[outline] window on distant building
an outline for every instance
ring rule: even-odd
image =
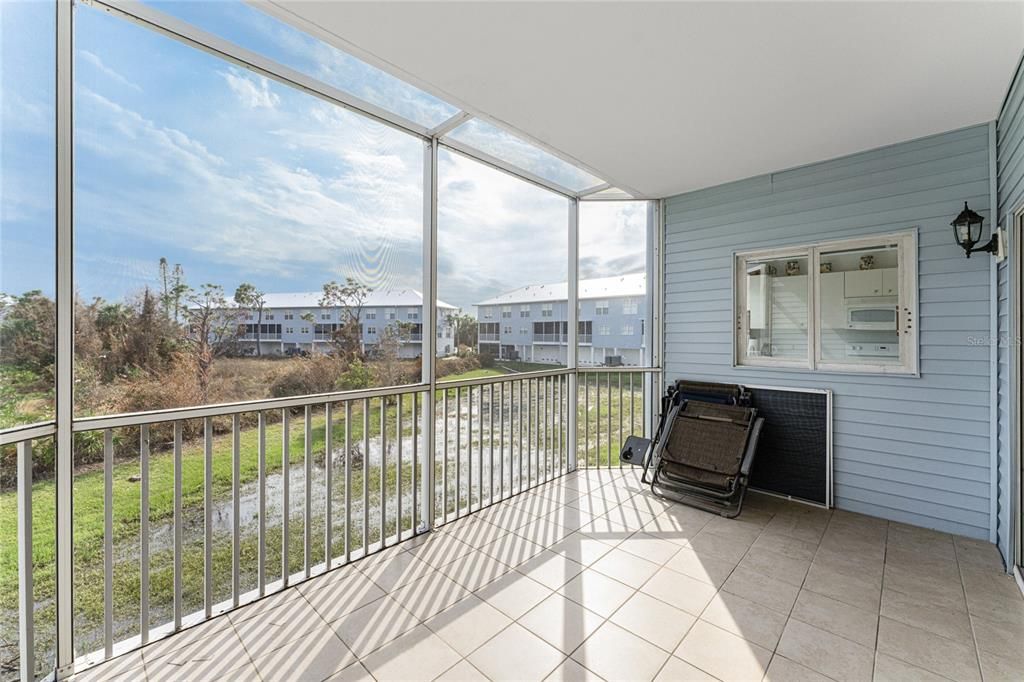
[[[528,330],[529,331],[527,327],[521,327],[519,331],[520,335],[524,335],[528,334]]]
[[[393,309],[387,309],[386,312],[386,319],[391,320],[395,320],[396,318],[396,311]]]
[[[530,318],[530,305],[520,305],[520,318]]]
[[[541,317],[553,317],[553,304],[549,303],[546,303],[541,305]]]
[[[483,318],[486,319],[493,319],[493,310],[490,308],[484,308],[483,311]]]
[[[302,327],[301,329],[301,333],[304,334],[308,334],[309,332],[309,327]]]
[[[501,310],[501,318],[512,318],[512,310],[511,306],[503,306]]]
[[[290,334],[294,334],[294,328],[290,327],[286,327],[288,328],[285,328],[285,333]]]
[[[320,318],[322,320],[330,320],[331,318],[331,314],[329,313],[321,313]]]
[[[595,315],[609,315],[609,302],[605,300],[595,302]]]
[[[632,336],[634,333],[634,326],[630,324],[627,324],[622,326],[622,335],[628,336]]]
[[[376,311],[372,310],[365,312],[365,319],[370,320],[375,320],[376,318]]]
[[[415,320],[419,319],[419,314],[418,309],[414,308],[409,308],[407,311],[407,317],[411,320]]]
[[[284,313],[283,317],[286,321],[295,319],[294,318],[294,314],[292,313]]]
[[[271,321],[275,319],[275,315],[273,313],[269,313],[264,316],[264,319]]]
[[[609,326],[605,325],[599,327],[598,334],[602,336],[609,336],[610,334],[610,330]]]
[[[367,335],[375,335],[376,333],[376,328],[372,326],[368,327],[367,327],[366,331]]]
[[[622,310],[623,314],[628,315],[636,315],[638,312],[638,303],[637,299],[633,298],[625,298],[622,302]]]
[[[508,335],[512,333],[512,327],[508,326],[507,326],[503,328],[503,333]]]

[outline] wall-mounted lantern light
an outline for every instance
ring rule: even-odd
[[[973,252],[987,252],[993,255],[998,255],[999,250],[999,234],[997,230],[993,230],[993,234],[987,243],[981,246],[976,246],[982,238],[984,217],[968,208],[967,202],[965,202],[964,209],[952,222],[956,242],[964,250],[968,259]]]

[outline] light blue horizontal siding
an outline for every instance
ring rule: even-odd
[[[991,331],[989,262],[984,258],[965,259],[953,240],[949,223],[966,202],[987,217],[990,212],[989,127],[977,126],[808,166],[689,193],[666,200],[665,273],[665,376],[807,388],[830,388],[834,393],[834,492],[836,507],[980,538],[991,536],[991,371],[989,348],[969,345],[968,337],[987,337]],[[882,376],[732,367],[732,261],[734,252],[899,231],[918,228],[920,377]]]
[[[1013,525],[1011,521],[1014,483],[1020,472],[1013,471],[1013,426],[1012,385],[1015,359],[1013,355],[1011,312],[1012,308],[1010,275],[1011,263],[1009,258],[998,267],[998,282],[997,323],[1001,342],[998,350],[997,439],[998,471],[997,491],[999,497],[997,534],[999,549],[1007,563],[1011,561]],[[1012,228],[1013,214],[1024,202],[1024,73],[1019,65],[997,122],[997,184],[999,220],[1012,241],[1013,232]],[[1013,254],[1014,246],[1011,242],[1007,253]]]

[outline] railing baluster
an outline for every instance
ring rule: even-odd
[[[619,419],[617,444],[616,453],[621,449],[623,440],[623,421],[624,413],[623,398],[622,371],[617,372],[618,394],[618,412]],[[620,460],[619,464],[620,468],[622,464]]]
[[[488,437],[489,451],[489,499],[489,504],[494,504],[494,470],[495,466],[494,453],[494,410],[495,406],[494,399],[494,384],[492,383],[489,388],[489,407],[488,411],[489,425]]]
[[[601,464],[601,402],[600,374],[595,374],[595,416],[596,420],[595,427],[596,468],[600,468]]]
[[[402,445],[403,435],[402,431],[403,419],[402,412],[404,408],[404,395],[400,393],[397,397],[398,405],[396,415],[396,447],[397,451],[396,458],[396,541],[401,543],[402,537],[402,459]]]
[[[325,491],[324,562],[325,570],[331,570],[333,561],[333,440],[332,426],[333,416],[332,403],[327,402],[325,406]]]
[[[285,407],[282,411],[282,548],[282,582],[285,587],[290,583],[290,473],[290,411]]]
[[[505,422],[506,418],[505,399],[505,381],[499,382],[499,399],[500,405],[499,409],[500,435],[499,458],[499,499],[504,499],[505,493],[505,479],[504,475],[505,471]]]
[[[629,393],[630,415],[629,435],[635,434],[635,404],[634,381],[635,373],[630,371],[629,376],[629,385],[628,389]]]
[[[240,415],[236,414],[232,416],[232,575],[231,579],[232,591],[232,606],[238,606],[240,594],[240,576],[241,570],[240,557],[240,434],[241,430]]]
[[[140,638],[143,645],[147,644],[149,640],[150,619],[149,614],[149,488],[149,462],[150,446],[149,425],[140,425]]]
[[[213,563],[212,558],[213,548],[212,531],[213,525],[213,429],[211,417],[205,417],[204,422],[204,563],[204,613],[207,618],[211,617],[213,602]]]
[[[477,470],[477,510],[483,508],[484,490],[483,486],[484,442],[484,387],[481,385],[478,390],[479,394],[478,421],[478,456],[479,460]]]
[[[380,398],[380,451],[379,478],[380,516],[380,548],[384,550],[386,535],[386,471],[387,435],[386,423],[387,407],[387,399],[385,395]]]
[[[448,412],[448,389],[443,389],[442,394],[443,436],[442,481],[443,479],[442,492],[442,518],[445,523],[448,521],[448,503],[449,489],[448,460],[449,417]],[[430,398],[436,400],[436,395]]]
[[[261,410],[258,414],[258,519],[257,582],[257,590],[260,597],[264,596],[266,591],[266,456],[266,414]]]
[[[418,523],[419,508],[418,503],[418,492],[419,482],[418,461],[419,449],[418,445],[419,431],[419,414],[418,405],[420,398],[420,394],[412,393],[411,418],[412,441],[411,482],[411,496],[412,508],[410,512],[411,530],[411,535],[415,535],[419,526]]]
[[[345,401],[345,419],[344,462],[345,516],[344,550],[346,564],[351,561],[351,508],[351,443],[352,411],[350,401]]]
[[[467,500],[466,508],[467,513],[472,512],[473,492],[473,399],[474,387],[469,385],[467,392],[468,409],[467,414]]]
[[[311,405],[306,405],[304,411],[304,515],[303,538],[304,542],[303,553],[303,571],[305,579],[310,577],[312,558],[312,451],[312,409]]]
[[[519,387],[519,392],[518,406],[516,411],[516,415],[518,423],[518,447],[519,473],[517,490],[521,492],[523,488],[524,462],[523,452],[524,440],[524,428],[523,401],[523,393],[525,382],[520,379],[515,382]]]
[[[369,475],[370,443],[370,399],[363,398],[363,441],[362,476],[362,495],[363,499],[362,510],[362,544],[363,556],[370,554],[369,541]]]
[[[174,422],[173,435],[173,524],[174,531],[173,544],[173,630],[177,631],[181,629],[182,607],[182,541],[183,537],[182,493],[182,424],[179,420]]]
[[[35,680],[34,633],[34,594],[32,516],[33,469],[32,464],[32,442],[28,440],[17,443],[17,518],[19,593],[18,597],[19,611],[19,663],[21,680],[25,682]]]
[[[612,420],[611,422],[612,412],[612,394],[611,373],[607,373],[606,381],[608,398],[607,403],[606,417],[607,429],[608,468],[611,468],[611,463],[613,446],[611,436]]]
[[[527,382],[527,446],[529,450],[527,454],[527,488],[532,487],[533,475],[533,459],[536,448],[536,441],[534,433],[534,425],[533,421],[534,413],[533,400],[534,396],[534,379],[528,379]]]
[[[584,466],[589,466],[590,438],[590,413],[589,409],[590,403],[590,393],[589,389],[590,375],[584,373],[584,387],[585,405],[584,418],[585,450]]]
[[[103,626],[104,640],[104,653],[106,658],[111,658],[113,651],[113,434],[111,429],[105,429],[103,434],[104,470],[104,537],[103,541],[104,555],[104,622]]]
[[[456,400],[456,417],[455,424],[456,428],[455,457],[455,519],[461,517],[461,415],[461,387],[457,387],[455,396]]]

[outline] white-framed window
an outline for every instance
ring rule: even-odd
[[[391,320],[395,320],[396,318],[396,313],[395,309],[387,309],[386,312],[386,319]]]
[[[734,333],[734,363],[738,366],[774,367],[822,371],[897,374],[918,374],[917,273],[917,231],[907,231],[898,233],[735,254],[734,298],[736,305]]]
[[[284,320],[293,320],[294,318],[294,314],[289,312],[285,312],[283,316]]]
[[[320,318],[322,320],[330,320],[331,318],[331,314],[329,313],[321,313]]]
[[[526,327],[521,327],[519,331],[520,335],[525,335],[529,333],[529,329]]]
[[[407,311],[407,319],[414,320],[419,320],[419,313],[418,309],[414,308],[408,308]]]
[[[493,309],[486,306],[483,310],[483,319],[493,319],[494,313]]]
[[[521,305],[519,312],[521,318],[530,318],[530,305]]]
[[[603,325],[598,327],[598,334],[602,336],[610,336],[610,327],[606,325]]]
[[[602,300],[595,303],[595,315],[609,315],[609,302],[606,300]]]
[[[632,336],[634,333],[634,326],[631,324],[627,324],[622,326],[622,335],[628,336]]]
[[[541,305],[541,317],[553,317],[553,303],[545,303]]]
[[[273,313],[269,313],[265,315],[265,319],[269,321],[271,321],[275,319],[275,315]]]
[[[512,334],[512,327],[510,326],[505,326],[503,330],[504,334],[508,335]]]
[[[294,334],[294,328],[288,327],[286,328],[285,329],[285,333],[288,334]]]
[[[502,306],[501,313],[501,318],[512,318],[512,306]]]
[[[309,327],[302,327],[301,329],[301,333],[304,334],[309,334]]]
[[[376,328],[372,326],[368,326],[366,331],[368,336],[369,335],[375,335],[376,333]]]
[[[370,320],[375,320],[377,316],[377,314],[375,310],[369,310],[364,315],[365,319]]]
[[[622,313],[626,315],[636,315],[638,312],[638,301],[634,298],[624,298],[622,302]]]

